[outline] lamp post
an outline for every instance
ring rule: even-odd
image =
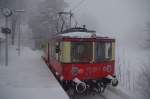
[[[12,14],[12,11],[10,9],[6,8],[2,9],[2,12],[5,17],[5,30],[4,28],[6,37],[5,50],[5,65],[8,66],[8,34],[10,33],[10,29],[8,27],[8,16],[9,18]],[[7,30],[8,30],[8,31],[7,32]]]
[[[20,49],[21,43],[20,44],[21,41],[21,25],[20,27],[21,23],[21,15],[19,15],[18,24],[18,54],[20,57],[21,47]],[[20,13],[25,12],[25,10],[15,10],[15,12],[19,12]]]

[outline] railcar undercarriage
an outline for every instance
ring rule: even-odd
[[[62,79],[61,84],[64,89],[69,95],[79,94],[83,94],[87,95],[85,94],[95,93],[99,93],[99,94],[103,93],[108,85],[110,85],[114,86],[114,87],[118,85],[118,81],[115,76],[113,79],[107,78],[98,79],[94,80],[90,79],[91,80],[86,80],[82,81],[77,78],[73,78],[75,79],[69,81],[67,80],[63,80]]]

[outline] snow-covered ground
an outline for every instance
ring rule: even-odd
[[[31,49],[27,48],[22,48],[21,50],[21,54],[19,57],[16,50],[16,47],[10,47],[11,50],[9,50],[9,64],[8,66],[0,65],[0,99],[69,99],[68,97],[61,87],[47,67],[41,58],[41,52],[37,51],[32,51]]]
[[[96,93],[98,94],[92,94],[88,95],[84,96],[86,95],[82,96],[76,96],[75,99],[144,99],[142,98],[144,97],[139,94],[132,91],[130,91],[126,89],[125,89],[121,86],[119,85],[118,87],[114,88],[113,88],[109,86],[108,87],[105,91],[104,93],[100,94]]]
[[[18,47],[14,47],[14,46],[9,48],[9,65],[7,66],[3,65],[2,61],[1,59],[0,72],[0,99],[20,99],[18,98],[25,99],[68,99],[68,97],[58,83],[41,58],[41,54],[43,54],[39,51],[34,51],[29,48],[25,47],[21,49],[21,54],[19,57],[16,48]],[[105,93],[101,95],[97,94],[93,96],[93,95],[82,96],[78,97],[77,95],[76,99],[143,99],[143,98],[142,94],[138,93],[137,89],[138,83],[138,75],[142,68],[144,63],[145,65],[148,61],[150,54],[148,50],[128,49],[129,48],[118,47],[116,53],[116,60],[117,72],[118,78],[120,82],[118,87],[114,88],[108,87],[108,89],[106,89]]]

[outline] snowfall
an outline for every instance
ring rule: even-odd
[[[68,95],[66,93],[59,84],[47,66],[44,62],[41,57],[42,56],[42,52],[33,50],[27,47],[22,47],[20,56],[18,56],[18,51],[16,46],[10,46],[9,49],[9,64],[10,65],[6,66],[3,64],[5,63],[1,63],[0,68],[0,99],[69,99]],[[114,88],[113,89],[110,85],[102,95],[99,94],[83,96],[76,96],[77,99],[143,99],[141,94],[137,92],[135,92],[134,87],[136,85],[132,84],[136,81],[132,78],[136,78],[134,76],[130,76],[132,80],[127,80],[130,75],[126,75],[126,72],[123,72],[119,73],[118,71],[118,78],[120,82],[118,87]],[[123,52],[119,52],[116,54],[123,54],[120,56],[124,56],[122,61],[116,61],[118,62],[115,64],[119,65],[116,68],[121,69],[120,72],[128,68],[132,71],[129,72],[133,72],[136,76],[134,66],[140,63],[140,56],[143,55],[147,56],[147,53],[143,54],[140,53],[143,51],[139,51],[138,55],[133,51],[131,54],[127,49],[125,50],[124,48]],[[138,61],[130,61],[130,64],[133,66],[127,67],[129,66],[129,60],[133,60],[133,59]],[[130,57],[127,61],[123,61],[129,56],[126,56],[129,55]],[[1,58],[1,62],[5,60]],[[118,60],[120,59],[118,55],[117,59]],[[124,53],[129,53],[126,55],[127,54]],[[136,56],[140,55],[139,56],[139,57]],[[138,71],[138,70],[139,69],[135,70]],[[125,66],[124,68],[122,67]]]

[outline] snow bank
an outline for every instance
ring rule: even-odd
[[[27,48],[22,48],[21,50],[21,54],[19,57],[16,48],[17,47],[11,47],[9,53],[9,65],[7,66],[0,66],[0,99],[68,99],[68,97],[56,80],[53,75],[45,64],[41,58],[41,52],[39,51],[32,51],[31,49]]]

